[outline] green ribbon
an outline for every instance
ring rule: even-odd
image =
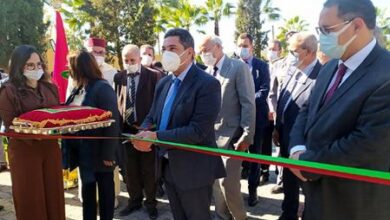
[[[276,157],[266,155],[249,153],[231,150],[201,146],[189,144],[178,143],[159,140],[145,139],[141,139],[135,136],[123,134],[131,139],[143,140],[157,144],[168,145],[180,149],[193,151],[207,153],[215,155],[226,156],[256,162],[263,162],[263,163],[279,165],[286,167],[299,169],[313,173],[328,175],[368,182],[381,184],[390,185],[390,173],[387,172],[365,169],[336,165],[315,162]]]

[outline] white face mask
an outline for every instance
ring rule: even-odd
[[[296,53],[288,53],[287,59],[287,63],[291,66],[295,66],[295,67],[299,65],[300,63],[299,58],[299,54],[295,52]]]
[[[133,74],[137,72],[138,70],[139,72],[139,65],[137,64],[132,65],[126,64],[124,65],[125,69],[129,72],[127,73]]]
[[[99,66],[100,66],[104,63],[105,59],[103,56],[94,56],[96,61],[98,65]]]
[[[25,77],[31,80],[36,80],[36,81],[40,80],[44,73],[43,69],[40,69],[36,70],[25,70],[23,74]]]
[[[273,61],[279,58],[278,53],[277,51],[271,51],[273,50],[269,51],[268,50],[267,56],[269,61]]]
[[[238,53],[239,51],[238,56],[239,54],[240,58],[246,60],[244,59],[249,59],[250,57],[250,53],[249,48],[238,48]]]
[[[141,64],[145,66],[149,66],[147,67],[151,66],[152,62],[153,62],[153,58],[151,56],[147,55],[142,55]]]
[[[209,53],[203,53],[201,54],[201,58],[203,62],[206,66],[213,66],[215,65],[217,60],[213,55],[211,52],[207,52]]]
[[[169,51],[165,51],[162,56],[161,62],[164,70],[169,72],[173,72],[177,70],[180,66],[181,65],[181,61],[180,57],[184,54],[185,51],[179,55],[173,52]]]

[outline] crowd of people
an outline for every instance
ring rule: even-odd
[[[266,60],[254,55],[253,38],[250,33],[242,33],[237,37],[235,57],[229,57],[224,51],[223,42],[218,36],[208,35],[199,40],[197,49],[192,35],[186,29],[176,28],[166,31],[162,45],[161,62],[156,61],[153,46],[127,44],[122,51],[123,70],[119,71],[105,62],[107,42],[102,38],[89,38],[86,48],[68,55],[69,73],[66,105],[92,106],[112,112],[115,123],[110,127],[78,132],[80,136],[118,137],[123,133],[133,134],[137,138],[123,142],[113,139],[85,140],[64,140],[59,144],[57,140],[9,138],[8,149],[14,202],[17,219],[65,219],[65,207],[62,168],[79,169],[79,197],[82,202],[84,219],[96,219],[99,212],[100,219],[112,219],[117,205],[122,175],[129,197],[126,207],[118,212],[120,216],[126,216],[144,207],[150,219],[158,218],[157,195],[167,194],[173,217],[178,220],[205,220],[213,218],[209,207],[214,197],[216,219],[247,220],[245,201],[250,207],[258,204],[258,188],[261,183],[269,181],[269,165],[243,161],[237,159],[181,150],[165,145],[156,145],[148,140],[157,140],[197,145],[260,154],[271,155],[273,144],[278,147],[280,157],[390,172],[390,53],[376,41],[376,12],[371,0],[326,0],[319,16],[318,39],[316,33],[291,31],[286,34],[287,51],[283,51],[281,41],[275,40],[269,41]],[[369,219],[384,220],[390,219],[389,203],[390,190],[388,186],[316,174],[278,166],[278,177],[271,193],[284,193],[280,220],[299,220],[299,195],[301,190],[305,196],[303,220]],[[7,132],[15,117],[31,110],[60,104],[57,90],[38,51],[32,45],[17,46],[10,59],[9,80],[1,81],[0,98],[0,116]],[[241,194],[241,178],[247,179],[249,195],[246,202]],[[7,169],[2,156],[0,154],[0,169]],[[194,61],[198,54],[202,62]]]

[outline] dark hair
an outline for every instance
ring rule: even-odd
[[[96,80],[103,79],[103,75],[99,68],[97,63],[93,55],[88,52],[84,49],[82,49],[68,56],[70,71],[70,76],[77,82],[77,86],[81,86],[86,84],[90,81]]]
[[[277,45],[278,45],[279,50],[281,51],[282,50],[282,46],[281,41],[277,40],[272,40],[271,42]]]
[[[358,17],[362,18],[366,24],[368,28],[372,30],[375,29],[376,23],[376,11],[374,6],[371,0],[328,0],[324,3],[324,7],[328,8],[333,6],[337,6],[338,10],[338,17],[342,18],[346,20],[352,19]]]
[[[26,63],[30,58],[32,54],[36,53],[39,57],[41,62],[42,62],[42,68],[44,72],[44,74],[40,80],[41,81],[50,81],[50,74],[47,73],[46,68],[46,67],[41,56],[38,51],[34,46],[28,45],[22,45],[15,48],[11,55],[9,70],[9,78],[11,83],[15,85],[15,87],[19,87],[26,86],[26,80],[27,78],[23,74]]]
[[[182,45],[183,45],[184,49],[190,48],[194,48],[194,40],[192,36],[189,32],[188,30],[180,28],[175,28],[171,29],[165,34],[164,39],[169,38],[167,37],[172,37],[176,36],[179,37],[179,40]]]
[[[253,44],[253,38],[250,34],[246,33],[242,33],[239,35],[239,39],[243,39],[248,38],[250,42],[250,44]]]
[[[147,49],[151,49],[153,53],[154,56],[155,54],[155,52],[154,47],[148,44],[143,44],[145,45],[141,45],[140,50],[145,49],[143,48]]]

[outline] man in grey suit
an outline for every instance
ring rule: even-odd
[[[241,61],[232,59],[228,57],[223,53],[222,42],[217,36],[207,36],[200,44],[201,57],[203,61],[208,67],[207,71],[220,81],[222,94],[222,106],[214,126],[218,148],[230,149],[240,151],[244,151],[252,144],[255,131],[255,90],[252,76],[247,65]],[[240,177],[241,179],[241,168],[242,160],[228,158],[223,159],[227,174],[226,177],[217,181],[214,186],[214,195],[217,215],[223,219],[234,219],[239,220],[246,219],[246,212],[241,192]]]
[[[326,64],[320,72],[307,104],[300,113],[295,123],[290,136],[291,158],[295,159],[362,168],[390,172],[390,53],[378,45],[373,35],[376,21],[375,8],[370,0],[327,0],[320,15],[319,22],[320,48],[328,56],[333,59]],[[303,219],[314,220],[342,220],[346,219],[363,220],[371,219],[380,220],[386,220],[390,219],[389,203],[390,199],[390,187],[383,185],[339,178],[311,173],[291,170],[304,181],[305,203]]]
[[[280,94],[278,98],[276,113],[276,119],[275,130],[273,134],[275,146],[280,146],[280,155],[285,158],[289,158],[288,145],[290,132],[298,114],[302,107],[307,101],[322,65],[316,60],[317,44],[317,39],[313,34],[306,32],[298,32],[289,39],[289,56],[293,56],[296,61],[289,67],[285,81],[282,85]],[[290,169],[284,168],[282,176],[284,198],[282,204],[282,208],[283,212],[279,220],[298,220],[299,194],[300,185],[297,177],[291,173]]]
[[[165,34],[163,46],[162,64],[165,70],[172,73],[160,80],[157,85],[151,110],[140,127],[147,129],[156,125],[158,132],[147,131],[141,132],[136,136],[143,138],[198,145],[216,148],[214,124],[221,106],[221,95],[220,82],[194,65],[194,41],[188,30],[176,28],[170,30]],[[211,220],[210,206],[212,195],[212,187],[215,180],[226,175],[220,156],[214,156],[160,146],[157,151],[157,155],[165,161],[162,171],[162,175],[166,188],[173,216],[177,220]],[[140,140],[132,140],[134,147],[141,151],[151,151],[151,143]]]

